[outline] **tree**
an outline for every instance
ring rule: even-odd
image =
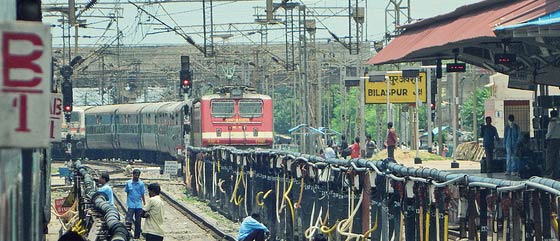
[[[476,103],[476,113],[477,123],[482,124],[484,123],[484,104],[485,100],[489,98],[490,93],[488,88],[479,89],[477,88],[475,93],[477,102]],[[471,131],[473,130],[473,98],[468,98],[464,103],[461,109],[460,115],[463,119],[463,129]],[[476,137],[476,133],[472,133],[475,135]]]

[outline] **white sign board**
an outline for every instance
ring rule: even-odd
[[[19,21],[0,23],[0,143],[0,147],[15,147],[20,148],[49,147],[49,107],[51,96],[50,86],[51,80],[51,35],[49,26],[38,23]]]
[[[164,173],[169,175],[172,176],[177,176],[178,171],[179,167],[179,165],[177,161],[165,161],[164,172]]]
[[[62,95],[60,94],[52,94],[51,99],[50,107],[49,110],[50,114],[49,131],[49,138],[51,142],[60,142],[62,138],[61,137],[61,128],[63,115],[62,110]]]

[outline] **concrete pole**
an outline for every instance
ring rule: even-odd
[[[365,133],[365,81],[368,76],[367,70],[364,74],[364,77],[360,78],[360,114],[359,112],[360,118],[360,126],[359,128],[360,132],[356,134],[358,134],[360,138],[360,142],[359,144],[361,148],[360,149],[360,154],[362,158],[365,158],[365,150],[366,146]]]
[[[415,154],[415,161],[420,158],[419,157],[419,107],[420,103],[419,96],[419,86],[418,81],[419,83],[419,76],[413,79],[415,79],[415,103],[414,124],[414,136],[413,141],[414,141],[413,145],[415,148],[416,153]]]
[[[437,87],[438,89],[437,93],[436,108],[437,112],[436,123],[438,130],[438,153],[441,155],[443,148],[443,144],[442,127],[441,129],[442,121],[442,110],[441,106],[442,100],[442,87],[441,89],[442,79],[438,77],[437,82]]]
[[[432,123],[431,119],[432,113],[431,102],[432,104],[431,91],[431,87],[432,89],[431,82],[431,77],[432,79],[431,72],[431,68],[427,68],[426,71],[426,84],[425,84],[427,92],[426,95],[427,99],[426,103],[427,107],[426,109],[426,113],[428,140],[428,148],[431,148],[433,143],[432,136]]]
[[[388,78],[386,76],[385,80],[386,84],[386,108],[387,112],[386,114],[387,119],[387,123],[391,122],[392,116],[391,106],[390,101],[390,82]]]
[[[478,85],[477,85],[479,77],[475,77],[473,80],[474,84],[473,89],[473,129],[473,133],[475,140],[478,140],[477,129],[477,89]]]
[[[458,75],[455,71],[453,74],[453,81],[452,85],[453,90],[452,101],[453,102],[452,107],[453,129],[453,160],[451,164],[451,168],[459,168],[459,164],[456,160],[457,138],[457,128],[458,124],[457,115],[458,99],[457,94],[458,90],[457,79]]]

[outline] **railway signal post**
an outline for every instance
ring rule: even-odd
[[[180,82],[179,84],[180,88],[185,95],[187,92],[189,97],[192,93],[192,75],[190,69],[190,67],[189,56],[181,56],[181,67],[179,75],[180,75]],[[186,95],[185,96],[186,99]]]

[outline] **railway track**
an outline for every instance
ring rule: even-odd
[[[223,231],[215,224],[209,221],[201,215],[184,205],[167,193],[162,191],[160,196],[167,204],[164,213],[164,222],[165,240],[181,240],[206,241],[210,240],[229,241],[236,241],[235,237]],[[126,214],[126,207],[125,205],[126,195],[122,190],[124,186],[120,185],[113,186],[115,197],[115,204],[121,213],[124,221],[124,218]]]
[[[186,216],[203,229],[210,231],[211,235],[217,240],[226,241],[236,241],[236,239],[230,235],[224,232],[215,225],[211,223],[203,217],[179,202],[166,193],[162,191],[161,196],[168,204]]]
[[[226,241],[231,241],[236,240],[230,232],[229,234],[221,230],[222,225],[216,220],[209,220],[203,215],[207,213],[202,210],[195,210],[183,204],[181,200],[176,200],[177,196],[173,197],[173,195],[162,190],[161,197],[166,203],[166,208],[164,214],[164,222],[165,240],[172,240],[182,241],[186,240],[203,241],[215,240]],[[130,178],[124,174],[126,163],[122,162],[107,162],[90,160],[82,163],[99,172],[108,172],[111,176],[110,184],[113,188],[115,205],[121,215],[121,222],[125,222],[126,212],[126,194],[124,191],[124,185]],[[136,163],[133,168],[139,168],[144,170],[142,178],[143,182],[157,182],[162,185],[162,189],[166,190],[174,186],[178,190],[182,185],[166,177],[160,179],[159,170],[159,166],[157,172],[151,169],[157,167],[146,163]],[[60,188],[66,188],[66,186],[60,185]]]

